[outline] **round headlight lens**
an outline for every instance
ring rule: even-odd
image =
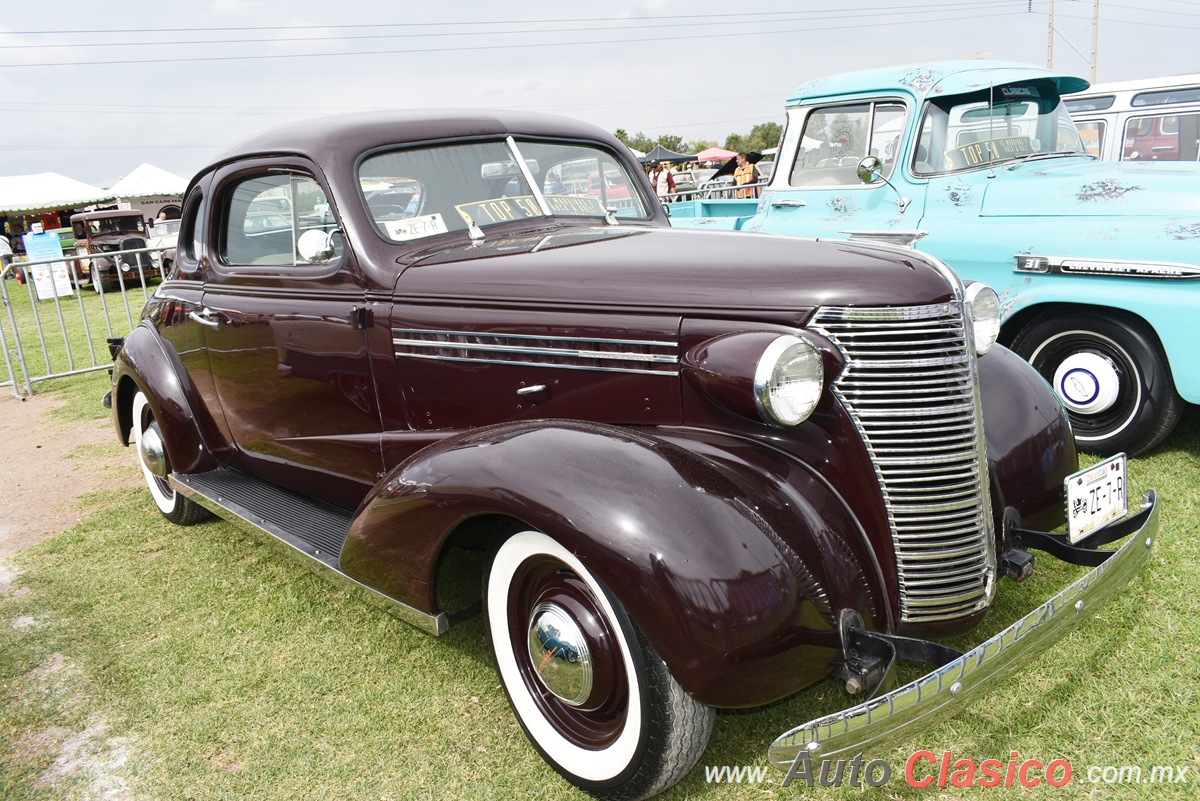
[[[756,404],[763,420],[774,425],[793,426],[804,421],[814,410],[820,398],[823,385],[823,367],[821,355],[810,342],[795,336],[783,335],[771,342],[760,357],[755,373],[754,388]]]
[[[973,323],[974,345],[976,354],[981,356],[987,353],[997,340],[1000,330],[1000,306],[998,297],[991,287],[981,282],[971,282],[966,289],[966,299],[971,308]]]

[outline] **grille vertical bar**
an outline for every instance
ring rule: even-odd
[[[995,572],[995,554],[975,368],[962,304],[951,303],[895,308],[821,307],[810,326],[832,340],[843,351],[848,364],[832,388],[858,427],[874,464],[885,502],[897,557],[901,621],[917,623],[955,619],[986,607],[992,597]]]

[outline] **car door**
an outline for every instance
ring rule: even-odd
[[[746,225],[746,229],[810,236],[843,236],[850,232],[900,232],[916,230],[924,202],[924,182],[906,182],[897,166],[905,162],[905,135],[908,110],[903,101],[886,99],[834,103],[789,110],[789,134],[785,139],[786,157],[780,159],[781,174],[775,176],[770,191],[765,193],[758,217]],[[878,181],[864,185],[857,174],[858,164],[867,154],[878,157],[882,165],[882,176],[892,182]]]
[[[210,212],[209,261],[201,309],[213,378],[235,449],[234,462],[240,467],[271,482],[346,507],[353,507],[376,482],[382,467],[379,438],[382,427],[364,328],[367,320],[364,284],[352,255],[340,234],[333,234],[334,254],[320,263],[308,263],[297,253],[297,241],[306,230],[332,231],[338,226],[330,195],[309,163],[298,160],[261,160],[230,166],[218,173]]]

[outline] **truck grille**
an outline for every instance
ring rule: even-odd
[[[991,601],[995,571],[995,552],[973,355],[970,351],[961,303],[895,308],[821,307],[809,326],[827,336],[843,351],[848,365],[832,388],[862,433],[880,483],[897,557],[900,620],[915,623],[954,619],[984,608]]]

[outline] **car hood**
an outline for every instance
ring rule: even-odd
[[[396,282],[397,296],[443,301],[565,306],[623,306],[686,313],[698,310],[777,311],[810,310],[819,306],[892,306],[944,302],[954,293],[945,270],[914,250],[851,242],[729,232],[682,230],[666,228],[574,228],[512,238],[494,237],[475,245],[466,244],[437,251],[406,268]]]
[[[996,177],[988,179],[980,213],[984,216],[1144,216],[1189,218],[1194,222],[1200,215],[1200,164],[1187,162],[1163,163],[1103,162],[1067,157],[1026,162],[1009,169],[997,167],[991,171]]]

